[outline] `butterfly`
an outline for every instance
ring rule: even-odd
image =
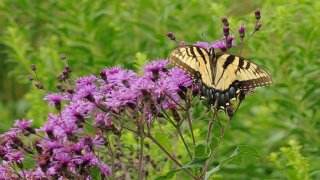
[[[198,83],[202,97],[208,99],[210,104],[218,109],[225,110],[230,104],[230,100],[236,99],[240,96],[243,96],[254,88],[260,86],[267,86],[272,84],[272,80],[270,75],[266,71],[256,64],[240,56],[233,55],[226,53],[214,53],[213,49],[208,50],[194,45],[185,45],[177,48],[170,53],[169,61],[183,70]]]

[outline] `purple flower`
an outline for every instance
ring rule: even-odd
[[[136,80],[137,77],[138,79],[138,75],[131,70],[125,70],[118,67],[117,67],[106,70],[107,81],[110,87],[115,88],[119,88],[124,87],[129,88],[131,83]]]
[[[166,69],[169,64],[169,61],[167,60],[155,60],[150,62],[145,66],[143,68],[143,77],[145,77],[151,79],[153,81],[157,81],[163,73],[167,71],[167,69]]]
[[[17,163],[22,163],[22,162],[24,158],[24,154],[22,152],[18,151],[16,152],[8,152],[5,156],[9,161]]]
[[[229,35],[229,37],[228,35],[226,39],[228,44],[229,42],[231,45],[229,48],[236,46],[237,46],[236,41],[235,41],[233,36]]]
[[[61,164],[66,165],[70,162],[71,162],[72,159],[68,153],[62,152],[58,152],[60,153],[56,153],[54,157],[54,159],[60,163]]]
[[[215,41],[212,45],[214,49],[219,49],[223,52],[227,50],[227,46],[225,42],[226,41]]]
[[[77,165],[81,165],[86,166],[88,165],[90,167],[96,166],[98,164],[98,160],[95,155],[95,154],[90,152],[80,156],[76,155],[76,157],[75,155],[72,161]]]
[[[55,104],[58,103],[59,103],[63,100],[69,100],[69,98],[67,94],[63,93],[53,93],[46,95],[44,98],[44,100],[48,100],[50,101],[49,104],[50,106]]]
[[[33,121],[34,120],[27,120],[24,119],[20,120],[16,120],[15,123],[15,127],[19,128],[21,130],[26,130],[31,128],[30,126]]]
[[[11,129],[0,136],[2,141],[2,142],[6,142],[7,145],[12,145],[10,144],[14,145],[16,140],[19,139],[19,136],[21,132],[21,130],[17,128],[11,128]]]
[[[184,41],[180,41],[179,44],[179,46],[184,46],[188,44]]]
[[[162,71],[166,71],[167,66],[169,65],[169,61],[165,59],[166,60],[162,60],[160,59],[158,60],[152,61],[147,64],[147,65],[142,68],[143,73],[154,72]]]
[[[91,75],[89,76],[88,76],[77,78],[76,83],[76,89],[80,89],[84,86],[88,86],[95,85],[95,81],[97,80],[96,76],[92,75]]]
[[[177,67],[173,67],[169,73],[170,77],[169,79],[168,77],[169,87],[176,92],[178,92],[187,88],[190,88],[192,85],[192,80],[184,71]]]
[[[238,27],[239,32],[245,32],[246,28],[246,26],[244,25],[242,25]]]
[[[47,120],[44,125],[40,128],[39,127],[38,131],[43,131],[47,133],[48,135],[48,133],[52,133],[55,127],[58,126],[58,123],[61,122],[61,118],[57,115],[53,114],[49,114]]]
[[[81,116],[83,118],[89,118],[91,114],[95,108],[96,106],[90,102],[87,102],[81,101],[80,100],[78,101],[73,102],[66,106],[62,113],[62,119],[68,122],[68,121],[72,120],[77,119]]]
[[[96,85],[92,84],[90,85],[84,85],[75,92],[73,97],[72,100],[75,101],[80,100],[84,98],[86,98],[90,100],[94,101],[94,99],[96,93],[96,89],[97,89]],[[92,98],[93,98],[93,99],[89,99]]]
[[[99,165],[98,166],[100,170],[103,175],[108,176],[112,175],[112,171],[111,167],[102,162],[97,164]]]
[[[240,38],[244,38],[245,37],[245,33],[246,27],[245,25],[242,25],[238,27],[239,34]]]
[[[212,49],[212,45],[208,44],[210,43],[204,42],[199,41],[194,44],[194,45],[205,49],[208,51],[210,50],[211,47]]]
[[[0,179],[2,180],[11,179],[13,174],[14,174],[14,173],[11,167],[8,166],[10,165],[0,165]]]
[[[87,135],[80,139],[79,144],[84,148],[82,149],[86,149],[86,152],[90,152],[94,150],[95,147],[98,147],[104,144],[105,142],[105,141],[101,136],[97,136],[94,138],[90,137],[92,136]]]
[[[97,112],[95,117],[94,120],[94,125],[97,127],[101,127],[103,129],[108,127],[111,126],[112,122],[111,124],[111,121],[109,113],[105,114],[106,113]]]
[[[63,144],[61,142],[57,141],[52,141],[44,140],[42,141],[38,144],[36,145],[38,146],[45,150],[49,151],[63,147]]]
[[[155,88],[155,84],[151,79],[142,77],[142,78],[137,79],[137,80],[132,86],[132,92],[138,95],[138,97],[142,97],[146,95],[150,95],[154,92]]]
[[[107,99],[107,102],[104,103],[109,107],[114,110],[119,110],[126,107],[137,107],[138,103],[137,100],[139,96],[138,94],[133,93],[131,89],[123,88],[118,91],[114,91],[109,94],[106,95]]]

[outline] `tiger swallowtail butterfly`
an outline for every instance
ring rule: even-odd
[[[213,49],[207,50],[198,46],[190,45],[185,45],[177,48],[172,52],[169,58],[170,62],[177,66],[183,70],[199,84],[201,96],[209,100],[210,104],[219,109],[225,110],[230,104],[230,100],[237,98],[256,87],[261,86],[272,85],[272,80],[269,74],[263,69],[256,64],[245,59],[246,58],[225,53],[214,53]]]

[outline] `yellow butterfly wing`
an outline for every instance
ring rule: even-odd
[[[214,80],[210,87],[220,91],[225,91],[230,88],[231,85],[238,82],[238,87],[242,90],[248,90],[260,86],[266,86],[272,84],[272,80],[270,76],[266,71],[261,68],[256,64],[247,60],[242,57],[232,55],[228,54],[217,54],[215,59],[214,76]]]
[[[186,46],[182,46],[176,49],[171,53],[169,58],[170,62],[177,66],[183,70],[190,76],[195,79],[196,79],[200,78],[203,82],[204,84],[209,85],[212,83],[213,76],[212,71],[212,62],[210,59],[210,55],[208,51],[200,47],[188,45]]]

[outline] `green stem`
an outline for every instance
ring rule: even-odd
[[[204,167],[203,165],[203,169],[200,175],[201,178],[204,175],[208,168],[215,156],[218,150],[219,145],[220,145],[223,138],[225,134],[226,130],[228,127],[230,123],[231,119],[232,118],[228,119],[227,123],[226,124],[222,129],[219,137],[216,146],[212,152],[212,153],[208,160],[206,161]]]
[[[193,144],[194,148],[195,146],[195,139],[193,129],[191,120],[189,111],[189,107],[186,112],[187,114],[187,118],[190,130]]]
[[[143,154],[144,137],[144,133],[142,127],[139,128],[140,136],[140,150],[139,165],[138,178],[139,180],[142,179],[143,167],[142,169]]]
[[[150,134],[145,134],[145,137],[147,137],[162,150],[180,169],[182,166],[167,150]],[[190,176],[195,179],[197,177],[195,176],[187,169],[181,169],[183,170]]]
[[[112,173],[112,179],[116,179],[115,176],[115,155],[112,149],[111,142],[108,135],[107,134],[108,146],[107,148],[109,149],[111,157],[111,161]]]
[[[191,159],[192,159],[192,155],[186,143],[182,133],[181,132],[180,128],[178,128],[180,127],[174,124],[174,123],[169,116],[165,111],[163,108],[161,108],[163,113],[164,114],[166,119],[175,127],[178,132],[179,135],[188,153]]]

